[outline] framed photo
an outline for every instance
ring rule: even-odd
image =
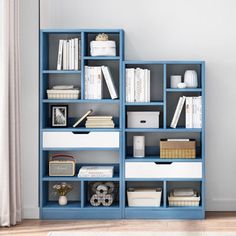
[[[52,127],[67,127],[68,125],[68,105],[52,105],[51,108],[51,121]]]

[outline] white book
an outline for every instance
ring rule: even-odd
[[[144,88],[145,98],[144,102],[150,102],[150,70],[146,69],[145,68],[144,73],[145,86]]]
[[[185,115],[185,124],[186,128],[193,128],[193,97],[186,97],[186,101],[185,110],[186,110]]]
[[[70,70],[70,60],[69,62],[70,58],[69,56],[70,54],[70,44],[68,40],[67,43],[67,47],[66,45],[67,51],[66,57],[67,57],[66,62],[67,64],[66,63],[67,70]]]
[[[85,99],[88,99],[88,66],[85,66],[84,71],[85,69]]]
[[[184,105],[185,99],[185,97],[180,97],[175,111],[170,127],[172,128],[176,128],[177,124],[179,120],[180,115]]]
[[[146,92],[145,87],[145,76],[144,71],[145,70],[141,69],[139,71],[139,79],[140,83],[139,90],[140,88],[139,92],[140,92],[139,98],[139,102],[145,102],[145,96]]]
[[[78,38],[75,38],[74,41],[74,69],[77,70],[79,69],[79,43],[78,45],[79,41]]]
[[[101,69],[102,67],[102,71],[107,85],[111,98],[114,99],[118,98],[117,91],[115,87],[114,81],[111,75],[111,73],[108,67],[106,66],[102,66]]]
[[[140,102],[141,100],[141,89],[142,91],[141,84],[140,69],[141,68],[137,68],[135,71],[135,76],[134,87],[134,91],[135,95],[134,98],[135,102]]]
[[[151,72],[149,69],[148,71],[147,75],[148,73],[147,82],[147,102],[150,102],[151,100]]]
[[[63,48],[63,44],[64,40],[59,40],[58,53],[57,66],[57,70],[61,70],[62,68],[62,58]]]
[[[135,69],[133,68],[129,68],[127,69],[126,70],[126,102],[134,102],[134,85]]]
[[[196,128],[197,126],[197,104],[196,97],[193,97],[193,128]]]
[[[93,112],[92,108],[91,110],[87,111],[77,122],[73,125],[74,128],[80,124],[87,116]]]
[[[194,126],[192,127],[197,128],[201,128],[202,126],[202,111],[201,96],[197,97],[194,97],[194,113],[193,111],[194,115],[193,113],[194,119]]]
[[[75,64],[74,66],[75,58],[74,60],[75,56],[74,54],[75,50],[75,40],[73,39],[71,39],[71,70],[74,70],[75,68]]]
[[[102,99],[103,87],[103,82],[102,84],[103,79],[102,74],[102,70],[100,66],[98,67],[94,67],[95,69],[95,79],[94,77],[96,86],[95,88],[96,90],[96,95],[95,99]]]
[[[63,70],[67,70],[68,69],[67,66],[67,41],[65,40],[63,40]]]

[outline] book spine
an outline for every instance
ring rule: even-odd
[[[145,93],[146,95],[145,86],[145,79],[144,70],[142,69],[140,69],[140,75],[139,73],[140,81],[140,85],[139,87],[140,91],[139,89],[140,93],[140,102],[145,102]]]
[[[172,128],[176,128],[181,112],[182,111],[185,100],[185,97],[180,97],[178,104],[176,108],[174,116],[172,120],[171,125],[170,127]]]
[[[193,128],[197,128],[197,112],[196,101],[196,97],[193,97]]]
[[[193,111],[192,97],[186,97],[186,109],[185,107],[186,111],[185,116],[186,116],[185,118],[186,128],[193,128],[193,113],[192,109]]]
[[[150,92],[150,70],[147,70],[147,102],[150,102],[151,101]]]
[[[75,62],[74,64],[75,60],[75,52],[74,54],[75,50],[75,39],[71,39],[71,69],[74,70],[75,70]]]
[[[57,66],[57,70],[61,70],[62,68],[62,59],[63,47],[63,43],[64,41],[63,40],[59,40],[58,55]]]
[[[63,40],[63,70],[67,70],[67,66],[66,68],[67,62],[67,41],[65,40]]]
[[[78,38],[75,38],[74,41],[74,69],[76,70],[80,69],[78,68],[78,64],[79,62],[78,63],[79,58],[78,57],[79,55],[78,46],[79,48],[78,43]]]
[[[90,98],[88,96],[88,66],[85,66],[85,99],[86,99]]]
[[[111,75],[109,68],[106,66],[102,66],[102,70],[105,80],[106,83],[110,94],[111,98],[114,99],[118,98],[117,92],[114,84],[114,81]]]
[[[70,69],[69,65],[70,65],[69,59],[70,51],[69,53],[70,49],[70,44],[68,40],[67,42],[67,48],[66,46],[67,50],[67,53],[66,58],[67,56],[66,63],[66,67],[68,71]]]
[[[135,102],[139,102],[142,100],[140,99],[141,97],[140,98],[141,92],[141,88],[140,73],[140,68],[137,68],[135,71],[135,79],[134,94],[135,92],[134,100]]]
[[[126,102],[131,102],[131,69],[126,69]]]

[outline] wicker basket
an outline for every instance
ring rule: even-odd
[[[60,90],[50,89],[52,90],[47,90],[47,93],[48,99],[78,99],[79,97],[79,92],[81,92],[77,89],[65,90]]]
[[[168,198],[169,206],[199,206],[200,202],[200,197],[196,191],[195,194],[197,196],[185,197],[175,197],[173,196],[173,192],[171,192]]]
[[[195,140],[189,141],[173,141],[161,140],[160,143],[160,158],[184,158],[188,159],[192,158],[196,158],[196,142]]]

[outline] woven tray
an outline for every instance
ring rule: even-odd
[[[189,159],[196,158],[196,141],[160,141],[160,158],[184,158]]]
[[[188,197],[175,197],[173,196],[173,192],[171,192],[168,198],[169,206],[199,206],[200,201],[200,197],[196,191],[196,196]]]
[[[52,90],[47,90],[47,93],[48,99],[78,99],[79,97],[79,92],[81,92],[77,89],[65,90],[58,90],[50,89]]]

